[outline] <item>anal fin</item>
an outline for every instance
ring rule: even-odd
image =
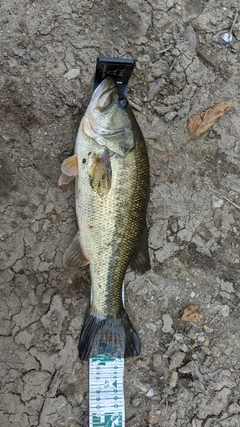
[[[147,271],[151,269],[149,254],[148,247],[148,236],[147,225],[145,222],[145,224],[142,235],[141,236],[137,243],[134,253],[131,259],[129,264],[132,270],[133,270],[138,273],[143,274]]]
[[[84,255],[81,249],[79,238],[79,231],[75,236],[71,244],[67,250],[64,255],[63,262],[64,267],[69,268],[80,268],[85,266],[89,264],[89,262]]]

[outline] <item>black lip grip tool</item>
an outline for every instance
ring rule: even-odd
[[[109,76],[113,77],[116,82],[119,86],[122,93],[127,97],[127,85],[132,73],[135,66],[135,60],[131,59],[121,58],[109,58],[99,57],[97,60],[95,76],[94,81],[94,90],[100,84],[102,80]]]

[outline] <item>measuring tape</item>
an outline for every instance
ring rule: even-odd
[[[124,358],[115,358],[108,355],[100,354],[89,359],[89,427],[125,427],[125,413],[124,390],[123,384],[124,366]],[[124,302],[124,284],[123,282],[122,293],[122,298]]]
[[[89,362],[89,427],[125,427],[125,415],[124,394],[123,383],[124,363],[124,359],[119,359],[109,356],[100,354],[91,358]]]

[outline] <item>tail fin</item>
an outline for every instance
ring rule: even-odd
[[[141,345],[137,334],[133,327],[129,318],[125,310],[123,308],[121,314],[118,318],[109,317],[103,318],[93,314],[89,313],[86,318],[81,333],[78,347],[80,360],[87,360],[91,357],[98,354],[104,354],[114,356],[112,357],[124,358],[137,356],[140,352]]]

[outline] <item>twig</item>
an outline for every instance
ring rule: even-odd
[[[166,52],[171,49],[171,48],[173,45],[174,44],[170,44],[168,47],[158,52],[158,55],[162,55],[161,54]]]
[[[129,101],[129,105],[130,103],[131,107],[140,112],[142,111],[142,108],[137,104],[130,100]]]
[[[137,424],[135,424],[137,420],[135,415],[134,415],[129,419],[127,420],[126,425],[128,427],[132,426],[135,427],[133,426]]]
[[[157,160],[160,160],[169,156],[177,152],[188,144],[191,140],[192,139],[188,139],[186,142],[179,147],[171,151],[170,152],[163,155],[157,158]]]
[[[236,12],[232,25],[229,31],[229,32],[231,35],[233,30],[238,16],[239,11],[237,8]]]
[[[219,315],[219,312],[209,323],[209,325],[214,322]]]
[[[240,206],[235,203],[226,197],[223,196],[222,198],[227,201],[235,207],[240,210]]]

